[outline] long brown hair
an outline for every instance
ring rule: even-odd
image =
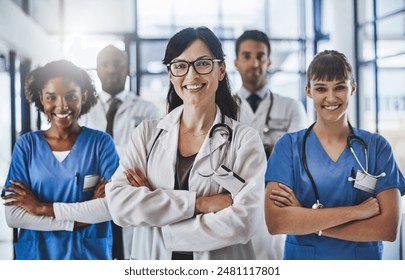
[[[221,42],[213,32],[206,27],[193,28],[189,27],[178,32],[169,40],[164,57],[163,62],[166,65],[181,54],[191,43],[198,39],[202,40],[207,46],[213,54],[215,58],[223,60],[225,59],[225,55],[223,51]],[[232,95],[227,74],[226,73],[223,80],[219,82],[216,93],[215,100],[221,111],[221,113],[231,118],[236,120],[238,112],[238,105]],[[184,103],[183,102],[176,92],[172,83],[171,82],[167,96],[167,106],[168,112],[170,112],[177,107]]]

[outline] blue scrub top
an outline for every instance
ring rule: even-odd
[[[43,131],[37,131],[25,134],[18,139],[14,148],[9,173],[5,185],[10,185],[9,179],[20,181],[29,188],[40,201],[49,203],[56,202],[62,202],[71,203],[87,201],[92,199],[93,191],[83,191],[84,179],[85,175],[98,175],[107,181],[112,176],[119,164],[119,159],[112,139],[107,133],[83,127],[67,157],[61,163],[56,159],[45,138]],[[16,259],[112,259],[112,236],[111,221],[101,223],[89,225],[72,231],[40,231],[24,229],[20,229],[18,240],[15,244]]]
[[[358,205],[373,195],[367,192],[354,188],[353,183],[348,181],[349,176],[361,169],[355,158],[347,146],[336,162],[332,161],[322,146],[315,133],[311,131],[308,136],[306,144],[307,164],[317,186],[321,203],[327,208]],[[302,149],[303,139],[306,129],[293,133],[287,133],[277,142],[269,160],[265,178],[267,182],[272,181],[279,182],[288,186],[293,190],[302,207],[311,208],[315,201],[315,195],[308,176],[302,165]],[[382,259],[382,242],[356,242],[341,240],[313,234],[307,235],[287,235],[283,259]],[[368,172],[374,176],[385,172],[386,176],[378,179],[374,196],[385,190],[393,188],[399,188],[402,196],[405,192],[405,180],[394,159],[390,145],[382,136],[358,129],[354,129],[354,133],[365,141],[367,145],[368,165]],[[361,164],[365,167],[365,159],[364,150],[360,142],[352,139],[351,144]]]

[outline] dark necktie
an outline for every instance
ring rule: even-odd
[[[123,248],[122,229],[121,227],[112,222],[112,232],[113,238],[112,251],[112,255],[113,259],[123,260],[124,258]],[[114,118],[118,108],[121,105],[122,101],[115,97],[112,97],[109,101],[110,106],[109,107],[106,117],[107,117],[107,125],[106,132],[110,134],[113,138],[113,128]]]
[[[112,97],[109,102],[110,104],[106,117],[107,117],[107,123],[106,132],[113,136],[113,128],[114,118],[118,108],[121,104],[122,102],[118,98]]]
[[[253,111],[254,112],[255,112],[261,100],[261,97],[254,93],[251,93],[249,97],[245,99],[247,100],[247,101],[250,105]]]

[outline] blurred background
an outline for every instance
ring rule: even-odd
[[[23,85],[26,73],[39,66],[56,59],[68,59],[91,73],[99,89],[101,85],[95,72],[97,52],[108,44],[112,44],[128,52],[131,70],[127,83],[129,88],[142,97],[157,103],[164,113],[168,82],[166,67],[162,63],[165,47],[169,38],[182,28],[206,26],[212,29],[222,41],[226,55],[227,68],[233,91],[239,89],[241,81],[233,63],[235,57],[234,44],[236,38],[244,31],[250,29],[259,29],[266,32],[271,39],[272,49],[271,57],[272,65],[268,74],[271,88],[275,93],[292,97],[303,102],[310,122],[314,120],[313,109],[305,96],[306,69],[313,56],[324,49],[335,49],[346,54],[355,71],[358,88],[350,106],[350,120],[355,126],[382,134],[391,143],[395,157],[401,169],[405,169],[405,0],[248,0],[43,0],[0,0],[0,172],[0,186],[3,186],[8,171],[13,145],[20,135],[28,131],[44,128],[47,124],[41,115],[24,100]],[[4,206],[0,206],[0,259],[11,259],[13,231],[4,222]],[[384,259],[403,259],[402,236],[400,232],[396,242],[385,244]]]

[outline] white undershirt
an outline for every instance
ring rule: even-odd
[[[58,161],[61,162],[67,157],[70,152],[70,150],[66,151],[52,151],[53,154]]]

